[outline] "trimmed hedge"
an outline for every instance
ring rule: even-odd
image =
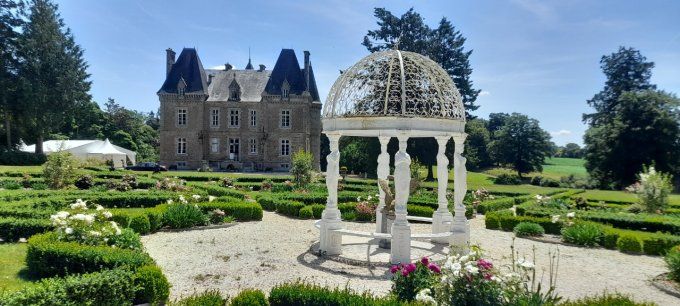
[[[361,293],[357,293],[347,288],[343,289],[322,287],[314,284],[309,284],[299,282],[278,285],[271,289],[268,300],[271,306],[302,306],[325,305],[349,306],[360,305],[413,305],[410,303],[396,300],[392,297],[383,298],[374,296],[367,292]],[[417,303],[412,304],[417,306]]]
[[[153,260],[148,254],[133,250],[112,248],[108,246],[90,246],[81,244],[74,242],[64,242],[56,240],[56,233],[51,232],[49,233],[35,235],[28,240],[28,247],[26,257],[26,261],[29,272],[41,277],[62,276],[67,274],[95,272],[104,269],[109,269],[126,266],[130,268],[135,268],[153,264]]]
[[[268,306],[269,302],[262,291],[257,289],[245,289],[232,299],[229,304],[231,306]]]
[[[224,196],[228,196],[242,200],[246,198],[244,193],[233,188],[227,188],[214,184],[189,184],[189,186],[205,191],[209,195],[219,197]]]
[[[29,152],[17,151],[4,151],[0,153],[0,165],[15,165],[20,166],[37,165],[41,165],[45,163],[47,159],[45,154],[38,154]]]
[[[219,209],[225,212],[226,215],[231,216],[238,221],[245,221],[262,220],[263,214],[263,210],[259,203],[251,202],[218,202],[214,201],[199,204],[199,207],[205,212],[209,212],[216,209]]]
[[[16,241],[22,238],[28,238],[36,234],[43,233],[52,230],[53,226],[49,220],[50,219],[31,219],[9,218],[0,218],[0,238],[6,241]]]
[[[305,204],[300,202],[290,201],[288,202],[277,202],[276,208],[276,212],[287,216],[295,217],[299,217],[299,213],[302,208],[305,207]]]
[[[522,196],[511,198],[503,198],[485,201],[479,204],[477,208],[477,212],[483,214],[488,212],[511,208],[513,206],[529,200],[532,197],[527,195],[526,196]]]
[[[137,288],[134,300],[136,304],[148,303],[152,305],[161,305],[168,299],[170,291],[170,284],[160,268],[154,265],[149,265],[138,268],[135,272],[134,281]]]
[[[133,272],[126,269],[114,269],[80,275],[69,276],[64,278],[50,278],[42,280],[36,284],[15,292],[7,292],[0,297],[0,305],[7,306],[40,305],[130,305],[136,294],[135,278]]]

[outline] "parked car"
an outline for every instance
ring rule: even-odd
[[[125,168],[126,170],[141,171],[154,171],[152,172],[169,171],[166,167],[153,162],[143,162],[133,166],[129,166]]]

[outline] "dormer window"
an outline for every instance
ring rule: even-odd
[[[185,90],[187,85],[184,79],[183,80],[182,76],[178,82],[177,87],[177,94],[179,95],[183,95],[185,94]]]
[[[281,89],[281,93],[282,98],[286,99],[289,98],[290,90],[290,86],[286,78],[283,83]]]
[[[229,87],[229,101],[240,101],[240,96],[241,92],[240,89],[240,85],[236,82],[235,75],[234,73],[234,79],[231,83]]]

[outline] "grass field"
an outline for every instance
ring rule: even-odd
[[[23,270],[25,267],[25,257],[27,248],[27,244],[23,243],[16,244],[16,243],[11,244],[0,244],[0,292],[7,290],[8,291],[12,291],[20,289],[31,283],[30,279],[23,274]]]
[[[587,178],[588,174],[584,166],[585,160],[581,159],[569,158],[548,158],[545,162],[543,169],[542,176],[558,179],[563,176],[573,175],[578,178]]]

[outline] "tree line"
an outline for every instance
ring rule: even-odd
[[[127,109],[119,105],[111,98],[103,110],[90,96],[91,81],[87,71],[88,65],[83,56],[84,51],[75,41],[74,36],[60,16],[57,5],[49,0],[0,0],[0,117],[0,128],[5,140],[0,142],[0,148],[6,151],[16,150],[21,142],[36,143],[36,153],[43,153],[42,141],[56,139],[110,139],[112,143],[138,152],[138,160],[156,160],[158,155],[158,114],[145,113]]]

